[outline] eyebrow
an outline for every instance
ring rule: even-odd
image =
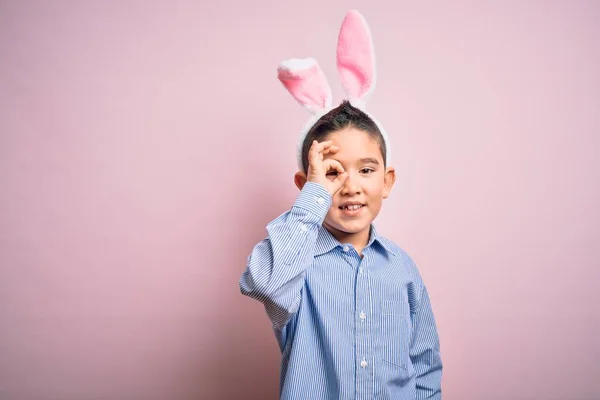
[[[369,157],[370,158],[364,158],[360,159],[360,162],[363,163],[370,163],[374,164],[379,165],[379,163],[377,159]]]

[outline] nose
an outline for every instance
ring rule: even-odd
[[[344,183],[340,191],[342,195],[348,195],[359,194],[361,189],[360,188],[359,180],[355,173],[349,173],[348,177]]]

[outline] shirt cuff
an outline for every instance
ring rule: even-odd
[[[303,187],[292,208],[299,208],[308,211],[319,218],[320,222],[322,222],[327,214],[332,203],[332,198],[329,192],[320,184],[313,182],[307,181]]]

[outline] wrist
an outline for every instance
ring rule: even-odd
[[[332,196],[325,186],[317,182],[307,181],[301,191],[292,208],[301,208],[309,211],[318,217],[321,223],[328,212],[332,202]]]
[[[310,182],[313,184],[316,184],[320,186],[326,190],[329,194],[331,197],[333,194],[330,188],[330,181],[326,179],[325,180],[314,177],[312,178],[307,179],[307,183]]]

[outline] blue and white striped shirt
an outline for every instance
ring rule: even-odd
[[[262,302],[272,323],[282,354],[280,393],[282,399],[316,400],[321,399],[441,399],[442,364],[436,326],[427,291],[415,264],[406,252],[390,241],[378,235],[372,224],[370,238],[361,258],[352,245],[338,242],[322,225],[331,203],[331,196],[323,186],[307,181],[290,210],[267,225],[268,237],[256,245],[248,259],[248,264],[240,280],[240,292]]]

